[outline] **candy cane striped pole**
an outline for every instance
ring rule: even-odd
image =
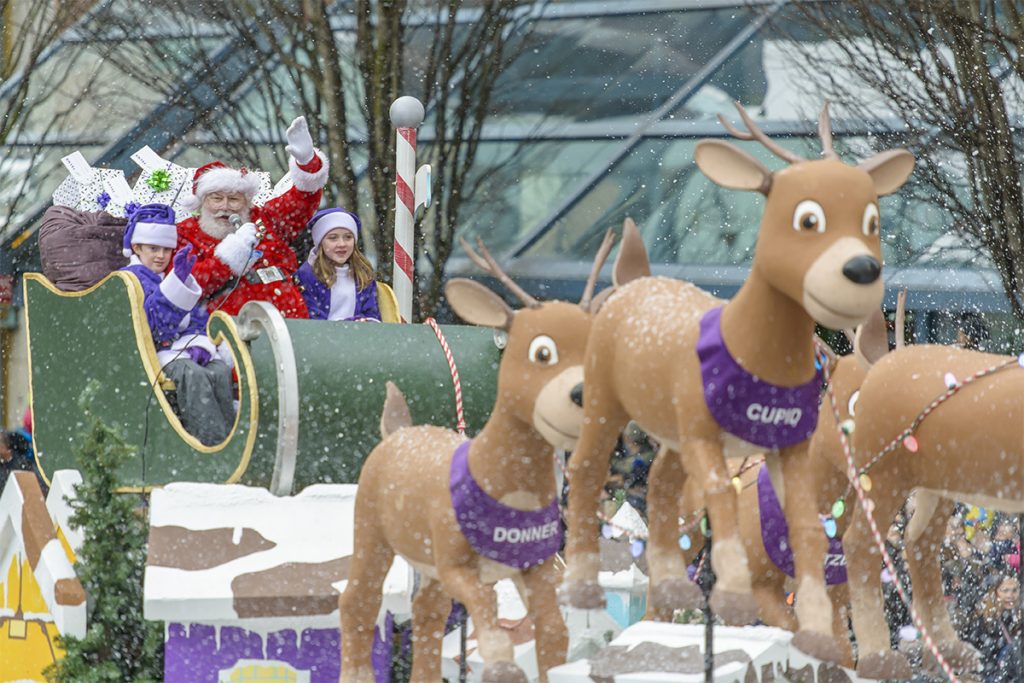
[[[416,206],[415,191],[416,159],[416,130],[424,119],[424,107],[415,97],[403,96],[394,101],[390,109],[390,119],[397,132],[396,147],[396,178],[395,183],[396,201],[394,237],[394,252],[392,280],[402,322],[412,321],[413,280],[415,276],[413,256],[414,219]]]

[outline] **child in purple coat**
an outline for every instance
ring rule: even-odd
[[[212,445],[225,441],[232,428],[235,416],[230,365],[224,361],[231,354],[221,354],[206,333],[208,314],[204,306],[198,305],[202,291],[191,272],[196,260],[191,254],[191,245],[178,251],[173,257],[173,269],[165,274],[177,241],[177,232],[174,211],[164,204],[148,204],[137,209],[127,223],[123,244],[125,255],[130,257],[129,265],[123,269],[135,275],[142,287],[144,295],[143,306],[157,351],[157,359],[165,376],[175,382],[181,425],[204,445]]]
[[[307,261],[296,274],[308,308],[310,320],[366,320],[381,321],[377,300],[377,289],[372,266],[357,246],[361,223],[356,215],[342,208],[331,208],[318,211],[307,225],[313,239],[313,248]]]

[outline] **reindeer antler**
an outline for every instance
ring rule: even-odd
[[[733,126],[719,113],[718,119],[723,126],[732,136],[742,140],[756,140],[777,156],[791,163],[805,161],[807,160],[782,147],[773,141],[755,124],[739,101],[735,101],[734,104],[749,132],[741,132]]]
[[[819,118],[819,134],[822,144],[822,158],[839,159],[839,155],[834,151],[830,119],[828,108],[829,104],[826,99]]]
[[[526,292],[503,271],[479,237],[477,237],[477,243],[480,253],[475,252],[467,241],[460,235],[459,240],[461,245],[471,260],[479,267],[497,279],[511,292],[519,298],[523,305],[529,308],[535,308],[540,306],[540,302]]]
[[[599,273],[605,262],[612,248],[615,239],[613,231],[609,228],[606,232],[595,258],[592,268],[579,303],[579,306],[585,310],[589,310],[593,293]]]

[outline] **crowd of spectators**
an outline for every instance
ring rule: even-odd
[[[958,636],[978,649],[983,668],[979,678],[985,683],[1005,683],[1022,680],[1020,645],[1022,618],[1018,572],[1020,563],[1018,518],[1014,515],[988,512],[982,509],[958,505],[956,513],[949,519],[946,536],[940,551],[944,592]]]

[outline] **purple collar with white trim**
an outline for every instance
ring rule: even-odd
[[[556,553],[562,542],[563,531],[560,521],[557,497],[545,508],[533,511],[525,511],[507,506],[489,496],[473,478],[468,466],[468,454],[471,441],[466,440],[455,449],[450,472],[450,488],[452,503],[462,533],[479,554],[506,565],[522,569],[539,564]]]
[[[705,401],[711,414],[722,429],[748,442],[762,447],[775,449],[796,444],[809,438],[816,427],[823,373],[819,368],[810,382],[794,387],[783,387],[768,383],[743,369],[729,353],[721,333],[721,315],[723,308],[719,307],[708,311],[701,319],[699,337],[696,349],[700,362]]]

